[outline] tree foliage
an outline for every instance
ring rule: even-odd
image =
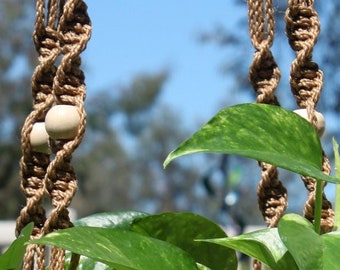
[[[184,139],[189,134],[181,129],[180,118],[171,109],[157,104],[157,98],[161,93],[163,85],[167,78],[167,72],[160,72],[159,74],[149,75],[139,75],[128,85],[112,91],[105,91],[101,93],[93,100],[89,100],[88,107],[89,118],[87,134],[83,143],[84,147],[75,157],[76,170],[79,176],[79,191],[74,201],[74,207],[83,215],[101,211],[136,209],[141,210],[148,210],[152,212],[178,210],[174,198],[179,193],[186,193],[190,196],[189,182],[193,184],[198,175],[192,167],[175,164],[169,171],[164,171],[162,167],[162,161],[180,139]]]
[[[83,143],[75,153],[73,159],[79,180],[79,189],[72,205],[80,215],[90,214],[98,211],[124,209],[135,209],[157,211],[178,209],[172,196],[184,193],[192,194],[191,184],[197,177],[197,171],[189,166],[175,165],[167,172],[163,172],[162,163],[167,153],[179,142],[189,135],[181,125],[180,117],[169,108],[163,107],[158,103],[158,98],[168,77],[168,71],[162,71],[156,74],[141,74],[136,76],[130,84],[98,92],[96,96],[86,101],[88,120],[87,132]],[[7,0],[0,2],[0,32],[1,38],[0,49],[0,120],[1,124],[0,135],[0,218],[16,218],[25,201],[20,190],[19,161],[21,156],[20,145],[20,130],[24,120],[32,108],[32,100],[30,90],[30,78],[36,63],[37,53],[35,52],[31,36],[33,30],[34,14],[34,6],[31,1]]]
[[[321,24],[321,31],[314,49],[313,58],[318,64],[324,73],[324,87],[318,105],[317,110],[323,113],[326,119],[326,130],[322,141],[327,156],[332,160],[333,158],[331,140],[332,136],[338,138],[340,134],[338,127],[340,114],[340,103],[339,82],[336,77],[339,72],[340,63],[339,59],[339,30],[340,18],[339,14],[340,6],[340,2],[336,0],[331,0],[326,2],[315,1],[315,8],[318,13]],[[252,59],[254,49],[251,44],[248,31],[247,12],[247,3],[244,1],[235,1],[229,4],[244,14],[235,24],[222,22],[208,31],[202,32],[198,40],[205,44],[210,43],[219,45],[219,49],[224,51],[228,58],[221,61],[220,69],[221,73],[229,79],[226,92],[226,96],[234,95],[236,99],[229,99],[229,104],[255,101],[256,96],[248,81],[248,72]],[[281,71],[282,77],[276,93],[282,106],[287,109],[292,110],[297,109],[296,103],[290,90],[289,80],[290,66],[295,56],[293,51],[288,43],[288,39],[285,33],[285,22],[284,18],[287,7],[287,1],[274,1],[276,25],[274,42],[272,48],[273,55]],[[300,198],[295,199],[289,203],[289,207],[294,211],[300,211],[305,197],[299,196],[304,189],[300,182],[293,176],[285,171],[280,172],[280,177],[285,183],[289,190],[290,197]],[[258,180],[255,175],[247,174],[254,181]],[[243,204],[242,200],[240,200],[238,205]],[[251,183],[250,180],[244,183]]]
[[[255,163],[238,157],[218,156],[205,156],[197,162],[185,161],[175,162],[164,171],[162,165],[164,158],[179,142],[188,137],[191,131],[182,125],[180,114],[161,104],[159,100],[164,85],[169,75],[168,71],[160,71],[159,73],[138,75],[127,84],[120,87],[108,87],[86,101],[88,128],[83,142],[73,158],[79,181],[79,188],[72,205],[81,216],[100,211],[135,209],[152,212],[177,210],[194,211],[219,221],[225,220],[226,211],[241,225],[258,218],[255,193],[259,172]],[[26,116],[31,109],[30,78],[36,63],[36,56],[31,37],[34,18],[34,5],[29,0],[0,0],[0,97],[0,218],[15,218],[25,201],[20,191],[19,163],[20,155],[20,130]],[[252,50],[247,31],[246,12],[246,2],[233,1],[231,8],[239,9],[244,15],[232,28],[228,23],[221,22],[223,26],[203,34],[200,40],[207,41],[215,40],[226,52],[229,58],[223,65],[222,70],[230,80],[227,86],[225,106],[255,99],[247,78],[247,74],[252,55]],[[340,4],[335,0],[317,6],[322,24],[322,31],[316,48],[315,57],[325,73],[325,97],[320,100],[320,110],[339,118],[340,102],[338,75],[339,28],[340,18],[337,13]],[[284,33],[284,12],[286,7],[284,3],[276,1],[277,29],[273,50],[283,74],[280,88],[277,92],[285,108],[294,108],[294,102],[290,94],[288,80],[289,65],[293,55]],[[228,192],[228,202],[233,201],[237,207],[230,208],[225,201],[225,196]],[[326,134],[326,138],[340,135],[331,129],[331,133]],[[280,177],[285,178],[287,172],[282,172]],[[244,52],[249,52],[247,59]]]
[[[0,1],[0,33],[1,39],[0,48],[0,121],[1,125],[0,134],[0,212],[0,218],[6,218],[15,216],[18,212],[18,205],[22,205],[23,199],[19,190],[19,178],[18,173],[19,169],[20,149],[20,129],[32,103],[29,90],[31,71],[35,61],[35,57],[31,39],[31,34],[32,30],[31,26],[34,19],[34,10],[31,1],[26,0]]]

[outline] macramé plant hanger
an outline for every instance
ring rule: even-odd
[[[285,16],[286,26],[286,33],[290,46],[296,52],[296,57],[291,65],[290,80],[291,90],[300,109],[295,112],[303,115],[317,130],[322,116],[315,109],[321,93],[323,82],[323,74],[316,63],[312,61],[313,49],[320,31],[320,25],[317,13],[313,8],[314,0],[289,0]],[[274,17],[273,0],[248,0],[248,9],[249,29],[251,41],[256,51],[249,72],[249,78],[252,85],[257,94],[257,102],[280,106],[274,93],[280,80],[280,71],[270,50],[274,37],[275,22]],[[277,168],[264,162],[259,162],[262,173],[258,188],[258,204],[265,221],[268,227],[276,227],[279,221],[287,207],[287,191],[279,179]],[[310,177],[301,177],[308,192],[308,197],[304,209],[304,217],[314,223],[314,213],[316,180]],[[334,214],[331,204],[323,193],[321,224],[321,232],[330,232],[334,224]],[[322,170],[325,174],[330,174],[330,166],[328,158],[324,154]],[[261,269],[261,265],[258,261],[254,261],[254,269]],[[317,131],[322,136],[322,130]]]
[[[85,48],[91,34],[91,24],[87,11],[87,5],[81,0],[36,0],[36,18],[33,38],[38,57],[38,64],[33,73],[31,87],[33,102],[32,112],[28,115],[22,129],[21,137],[22,157],[20,162],[21,170],[21,186],[26,198],[26,205],[21,211],[17,221],[16,232],[18,236],[22,229],[30,222],[35,223],[31,239],[37,239],[53,231],[73,226],[70,220],[67,208],[70,204],[77,188],[77,181],[71,161],[73,152],[80,144],[85,131],[86,121],[84,102],[86,91],[80,55]],[[315,109],[321,93],[323,82],[323,73],[312,59],[313,48],[316,42],[320,29],[318,16],[313,7],[314,0],[289,0],[285,16],[286,24],[286,32],[291,48],[296,52],[296,57],[291,66],[290,80],[291,90],[300,109],[296,113],[303,114],[321,135],[320,123],[323,117]],[[274,93],[280,81],[280,72],[270,49],[274,40],[274,30],[275,26],[273,0],[248,0],[249,27],[251,42],[255,49],[253,60],[249,72],[249,78],[252,86],[257,94],[257,102],[279,106],[278,100]],[[266,224],[269,228],[276,227],[287,207],[287,191],[278,177],[278,171],[276,167],[264,162],[258,162],[262,172],[258,188],[258,203]],[[47,266],[52,270],[64,270],[65,253],[63,249],[52,247],[50,251],[41,245],[31,244],[27,246],[23,267],[26,270],[34,269],[43,270]],[[314,215],[316,180],[310,177],[301,177],[309,195],[304,207],[304,217],[315,223]],[[332,231],[334,223],[334,213],[330,203],[323,193],[321,220],[321,229],[323,233]],[[322,170],[325,174],[330,175],[330,166],[327,158],[324,154]],[[44,208],[47,201],[53,210],[47,215]],[[254,269],[261,269],[261,262],[254,261]],[[77,256],[73,256],[70,265],[76,265]]]
[[[83,72],[80,67],[81,63],[80,53],[84,50],[91,34],[91,23],[87,13],[87,5],[81,0],[36,0],[36,18],[33,36],[34,43],[38,56],[38,64],[33,73],[31,87],[33,99],[33,109],[26,119],[22,129],[22,158],[20,162],[21,170],[21,186],[26,198],[26,205],[21,211],[17,221],[16,233],[18,235],[24,226],[30,222],[34,222],[34,227],[31,239],[39,238],[50,232],[72,226],[67,208],[71,202],[77,188],[77,180],[71,163],[72,153],[78,146],[83,138],[86,122],[86,116],[84,106],[86,91]],[[32,244],[27,247],[24,262],[23,269],[45,269],[45,261],[47,252],[44,246]],[[58,270],[64,269],[64,250],[56,248],[51,248],[49,260],[49,269]],[[46,201],[50,202],[52,209],[51,213],[47,216],[43,205]]]

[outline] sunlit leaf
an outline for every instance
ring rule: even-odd
[[[76,269],[79,270],[114,270],[116,269],[112,267],[105,264],[92,259],[85,256],[80,256],[79,263]],[[65,269],[69,269],[69,257],[65,263]],[[69,252],[68,254],[70,254]]]
[[[26,249],[25,243],[30,239],[30,236],[32,232],[34,225],[32,221],[31,223],[27,224],[22,230],[19,236],[10,246],[6,251],[5,253],[0,256],[0,269],[9,270],[17,270],[21,269],[22,260],[25,253]]]
[[[340,261],[339,257],[340,243],[340,232],[338,231],[319,235],[315,232],[312,224],[304,218],[296,214],[287,214],[281,218],[278,228],[280,236],[287,248],[294,258],[300,270],[307,270],[311,269],[316,270],[335,270],[339,269]]]
[[[279,234],[283,242],[294,258],[300,270],[315,269],[322,269],[322,240],[320,236],[315,232],[312,224],[307,220],[301,216],[296,214],[287,214],[282,217],[278,225]]]
[[[201,152],[210,152],[232,154],[240,155],[269,163],[300,174],[322,180],[336,183],[340,183],[340,179],[326,175],[321,172],[322,160],[322,150],[320,141],[316,131],[306,120],[294,113],[277,106],[264,104],[241,104],[222,110],[189,139],[184,142],[167,157],[163,165],[166,166],[174,159],[184,155]]]
[[[298,269],[292,257],[278,235],[277,228],[273,228],[269,229],[265,229],[244,234],[235,237],[216,239],[203,240],[213,243],[231,248],[241,252],[247,255],[257,259],[265,264],[275,270],[293,270]]]
[[[335,225],[338,230],[340,229],[340,185],[336,185],[335,190]],[[334,137],[333,139],[333,146],[334,156],[335,170],[335,174],[337,178],[340,178],[340,163],[339,146]]]
[[[334,232],[328,233],[321,236],[323,244],[323,270],[335,270],[339,269],[340,261],[339,255],[340,245],[340,234],[339,230]]]
[[[54,232],[49,234],[40,239],[30,241],[33,243],[48,245],[52,245],[69,250],[77,254],[81,254],[108,265],[118,270],[123,269],[136,269],[140,270],[165,269],[173,270],[182,269],[197,269],[195,262],[186,252],[179,248],[166,242],[144,236],[134,232],[121,229],[114,229],[91,227],[74,227]]]
[[[115,228],[130,229],[132,223],[136,219],[143,217],[149,216],[150,215],[144,212],[132,211],[123,211],[121,212],[106,212],[94,214],[87,217],[82,218],[74,222],[74,226],[88,226],[92,227],[111,228]]]
[[[74,226],[85,226],[107,228],[118,228],[130,230],[132,222],[136,219],[150,215],[144,212],[130,211],[125,211],[123,212],[106,212],[94,214],[87,217],[85,217],[74,222]],[[79,260],[78,270],[94,270],[92,269],[101,270],[109,270],[114,269],[107,265],[92,259],[92,258],[81,256]],[[67,251],[66,254],[66,265],[68,265],[70,261],[71,256],[71,252]]]
[[[199,264],[209,267],[211,269],[237,269],[237,258],[234,250],[223,247],[206,242],[201,242],[195,241],[196,239],[217,238],[226,237],[226,233],[222,230],[220,226],[209,220],[199,215],[191,213],[164,213],[157,215],[153,215],[136,220],[133,225],[133,230],[144,234],[173,244],[188,252]]]

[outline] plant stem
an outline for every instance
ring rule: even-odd
[[[336,185],[335,204],[335,220],[336,230],[339,230],[340,226],[340,185]],[[335,176],[338,178],[340,178],[340,161],[339,150],[339,146],[334,137],[333,140],[333,145],[335,164]]]
[[[322,202],[322,192],[323,181],[317,179],[316,182],[315,200],[314,217],[314,229],[317,234],[320,234],[321,230],[321,220]]]
[[[335,204],[335,229],[338,230],[340,229],[340,185],[336,185]],[[335,177],[339,178],[340,176],[338,175]]]
[[[314,228],[316,233],[320,234],[321,222],[322,200],[322,191],[323,181],[319,180],[317,180],[316,190],[315,197],[315,210],[314,215],[315,219],[314,224]],[[340,226],[340,185],[336,185],[335,206],[335,221],[336,229],[338,230]],[[339,146],[334,137],[333,140],[333,145],[335,164],[335,176],[340,179],[340,170],[339,172],[340,165]]]
[[[71,259],[69,267],[69,270],[76,270],[78,266],[79,262],[80,256],[79,254],[76,254],[72,252]]]

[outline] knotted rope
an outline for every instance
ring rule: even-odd
[[[275,23],[274,17],[273,0],[248,0],[248,7],[249,29],[251,42],[256,50],[253,57],[253,61],[249,70],[249,80],[254,89],[257,94],[257,102],[276,105],[280,105],[274,93],[278,85],[281,76],[280,71],[275,61],[270,49],[273,44]],[[287,193],[286,189],[278,178],[278,169],[270,164],[262,162],[258,162],[262,170],[257,192],[259,208],[268,227],[276,227],[279,221],[287,207]],[[261,263],[254,259],[253,266],[254,269],[261,269]]]
[[[264,1],[248,0],[248,9],[249,25],[251,41],[256,50],[254,54],[253,61],[249,70],[249,78],[252,85],[257,94],[257,102],[276,105],[280,105],[274,93],[280,80],[280,71],[276,63],[270,50],[274,37],[275,19],[274,21],[273,0]],[[278,171],[276,167],[263,162],[259,162],[262,172],[261,179],[258,186],[258,201],[261,212],[268,227],[275,227],[278,221],[287,207],[287,191],[278,178]]]
[[[312,59],[313,48],[316,43],[320,30],[320,24],[317,13],[313,7],[314,1],[310,0],[289,0],[289,5],[285,15],[286,25],[286,32],[290,45],[297,55],[291,65],[290,80],[291,90],[296,100],[299,107],[307,110],[308,118],[311,124],[316,128],[317,126],[317,118],[315,114],[315,107],[319,99],[322,90],[323,80],[323,73]],[[310,177],[302,177],[302,179],[309,193],[304,209],[304,216],[313,223],[314,221],[314,214],[315,194],[316,180]],[[321,228],[322,232],[328,232],[332,230],[334,223],[334,212],[331,204],[323,193],[322,213]],[[329,160],[323,152],[323,160],[322,171],[326,174],[330,175],[330,167]]]
[[[314,1],[300,0],[290,0],[285,18],[286,22],[286,32],[291,46],[296,53],[296,59],[292,62],[290,79],[291,89],[299,107],[307,110],[309,120],[316,129],[317,125],[317,118],[315,112],[315,107],[319,99],[321,93],[323,82],[323,74],[316,63],[312,61],[312,54],[320,29],[320,25],[317,14],[313,7]],[[270,50],[273,41],[275,24],[273,8],[273,3],[269,0],[248,0],[248,6],[249,28],[251,41],[256,50],[249,72],[250,81],[254,89],[258,93],[257,102],[278,105],[280,104],[274,94],[280,78],[280,73]],[[260,163],[262,170],[262,176],[258,188],[258,199],[260,209],[268,227],[275,227],[287,206],[287,195],[286,190],[277,178],[278,174],[276,168],[268,164]],[[304,208],[304,214],[306,218],[313,222],[314,218],[315,190],[316,180],[309,177],[302,177],[306,187],[309,192],[308,199]],[[323,193],[322,218],[321,222],[322,232],[327,232],[332,230],[334,222],[334,215],[331,204]],[[323,152],[323,164],[322,169],[324,173],[329,174],[330,170],[329,161]]]
[[[34,221],[34,229],[31,238],[38,238],[52,231],[72,226],[67,209],[77,188],[77,180],[71,162],[72,153],[79,145],[84,135],[86,123],[86,116],[84,106],[85,92],[84,75],[80,67],[81,62],[79,54],[85,49],[91,33],[90,19],[87,14],[87,7],[82,0],[49,0],[47,4],[45,0],[36,0],[36,19],[33,37],[35,47],[39,55],[39,63],[34,72],[32,78],[33,109],[26,119],[22,129],[22,136],[21,183],[22,189],[26,197],[26,206],[22,209],[18,218],[16,232],[18,236],[23,227],[30,222]],[[31,143],[31,133],[35,123],[44,123],[47,112],[54,106],[63,104],[75,106],[80,118],[77,134],[71,139],[49,139],[50,152],[33,150]],[[24,269],[45,269],[45,247],[36,245],[28,245],[24,260]],[[64,251],[59,249],[51,249],[49,269],[64,269]],[[52,208],[51,214],[47,217],[43,206],[43,200],[46,196],[50,197]],[[55,65],[61,56],[60,65]]]

